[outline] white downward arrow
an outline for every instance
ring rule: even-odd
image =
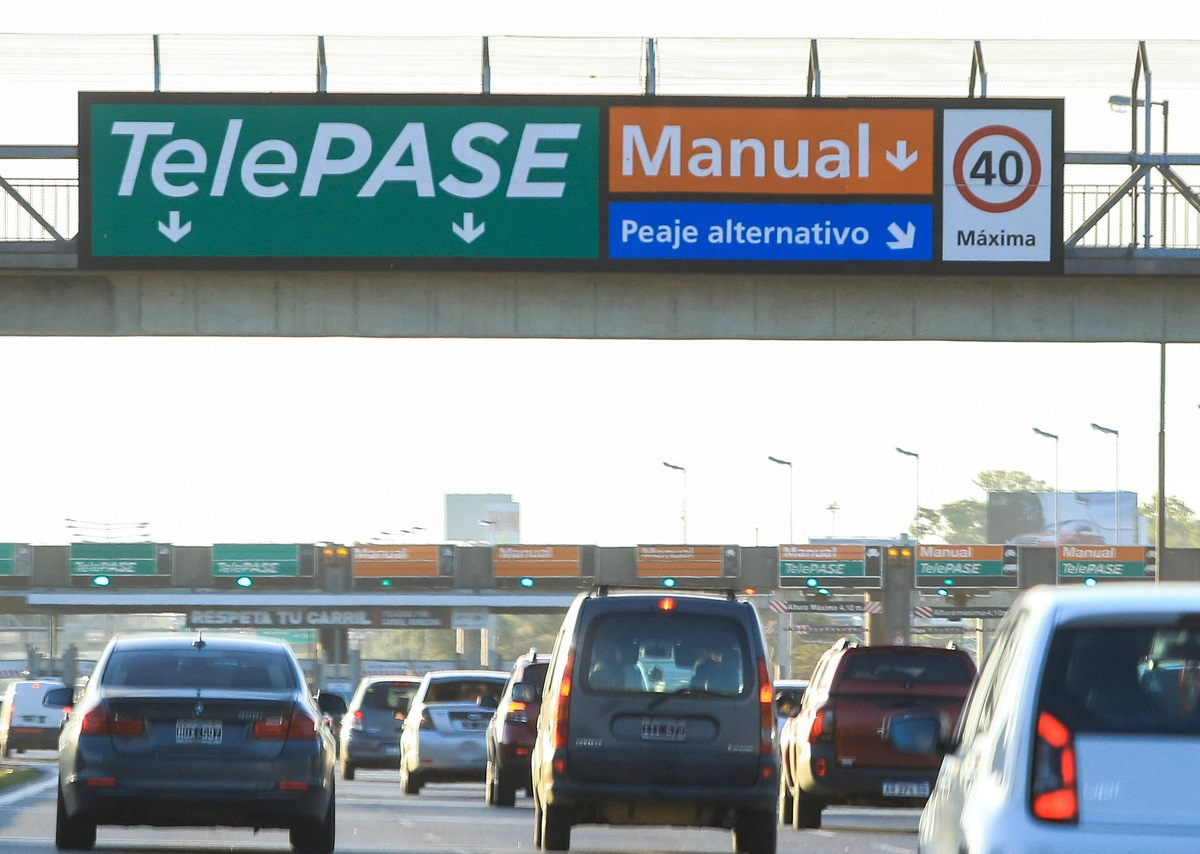
[[[899,140],[896,145],[896,152],[886,152],[886,157],[892,165],[900,171],[904,171],[918,159],[918,152],[914,151],[910,156],[908,152],[906,140]]]
[[[461,225],[452,221],[452,228],[455,234],[467,243],[471,243],[482,234],[484,233],[486,226],[482,222],[476,227],[473,212],[465,212],[463,216],[463,221]]]
[[[186,223],[180,224],[180,211],[170,211],[168,219],[169,224],[165,224],[160,221],[157,223],[159,231],[170,240],[173,242],[177,242],[191,231],[192,225],[190,221]]]
[[[907,228],[903,229],[896,223],[892,223],[888,226],[888,230],[895,239],[887,243],[888,247],[895,250],[908,249],[912,249],[914,244],[916,233],[916,227],[911,221],[907,223]]]

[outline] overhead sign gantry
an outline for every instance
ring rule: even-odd
[[[519,269],[990,272],[1061,272],[1063,102],[1051,99],[801,99],[513,97],[483,96],[86,93],[80,94],[81,267]]]

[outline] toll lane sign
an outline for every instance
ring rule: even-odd
[[[468,99],[443,104],[402,104],[374,99],[250,96],[145,97],[80,97],[86,132],[82,185],[90,190],[84,208],[86,250],[95,259],[127,257],[194,258],[597,258],[599,108],[595,106],[494,104]]]
[[[80,266],[87,268],[447,269],[636,272],[1062,272],[1062,100],[1043,99],[781,98],[266,94],[80,93]]]

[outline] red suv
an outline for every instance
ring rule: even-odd
[[[540,711],[542,690],[549,657],[531,650],[516,660],[487,731],[487,756],[485,798],[487,805],[514,807],[517,788],[529,791],[531,784],[530,757]]]
[[[977,669],[969,653],[959,649],[910,646],[867,646],[842,638],[820,658],[799,708],[787,709],[791,716],[781,732],[780,820],[797,828],[820,828],[822,810],[829,803],[904,806],[920,805],[928,798],[940,766],[941,756],[923,756],[894,750],[880,735],[887,717],[902,711],[939,716],[952,727],[957,721]]]

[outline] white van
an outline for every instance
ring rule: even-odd
[[[5,693],[0,720],[0,754],[8,758],[13,751],[22,752],[27,749],[57,749],[59,734],[64,717],[63,709],[44,706],[42,701],[45,692],[51,689],[64,687],[62,681],[55,679],[21,680],[10,683]]]

